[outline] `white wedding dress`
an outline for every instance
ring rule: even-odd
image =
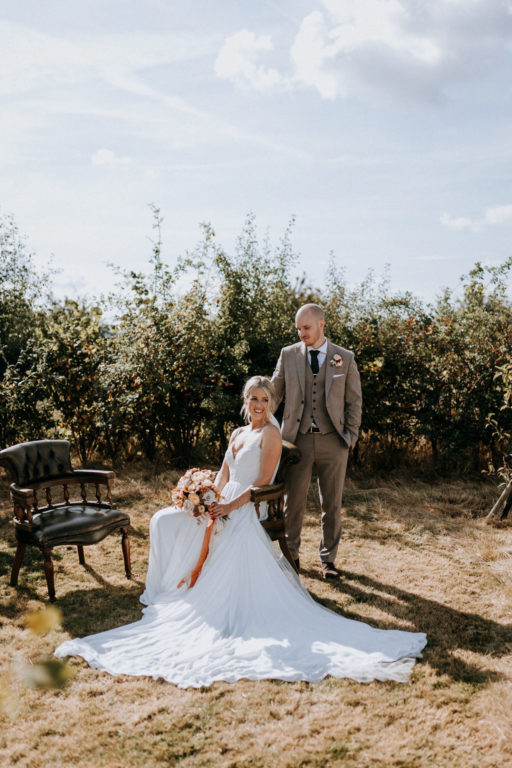
[[[406,681],[413,665],[426,643],[426,634],[394,630],[379,630],[361,622],[347,619],[325,608],[313,600],[285,559],[280,557],[258,520],[254,505],[249,502],[230,514],[229,520],[216,520],[208,557],[194,588],[176,587],[197,562],[206,526],[177,508],[163,508],[153,516],[150,526],[150,558],[145,591],[140,599],[147,606],[140,621],[87,637],[63,642],[54,653],[58,656],[80,655],[92,666],[114,674],[142,675],[165,679],[183,688],[207,686],[216,681],[257,680],[269,678],[287,681],[317,681],[329,675],[365,682],[375,679]],[[234,458],[229,447],[226,456],[231,478],[223,490],[226,500],[236,497],[254,482],[259,472],[261,434],[249,432],[247,442]]]

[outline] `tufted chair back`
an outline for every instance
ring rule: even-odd
[[[10,473],[11,481],[22,487],[27,484],[58,477],[73,472],[70,460],[70,442],[66,440],[40,440],[18,444],[0,451],[0,462]]]

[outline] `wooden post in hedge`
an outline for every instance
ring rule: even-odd
[[[486,518],[487,522],[492,522],[494,520],[503,520],[507,518],[512,505],[512,480],[510,480],[497,501],[488,514]]]

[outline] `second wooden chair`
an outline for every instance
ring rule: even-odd
[[[287,544],[284,511],[285,476],[289,466],[298,463],[301,455],[299,449],[293,444],[287,441],[283,441],[282,453],[280,462],[274,483],[264,486],[254,487],[251,491],[251,500],[255,505],[258,516],[260,512],[260,504],[264,502],[268,503],[268,517],[260,522],[273,541],[278,541],[281,551],[296,572],[297,568]]]

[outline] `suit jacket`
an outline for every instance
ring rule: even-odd
[[[361,423],[362,397],[359,374],[353,353],[328,341],[326,360],[322,363],[326,366],[325,389],[327,411],[335,429],[349,447],[356,444]],[[283,421],[281,430],[283,439],[295,442],[304,408],[304,396],[306,381],[307,348],[302,341],[282,349],[272,380],[276,394],[276,409],[284,398],[285,403]],[[342,366],[331,365],[330,362],[337,353],[342,359]]]

